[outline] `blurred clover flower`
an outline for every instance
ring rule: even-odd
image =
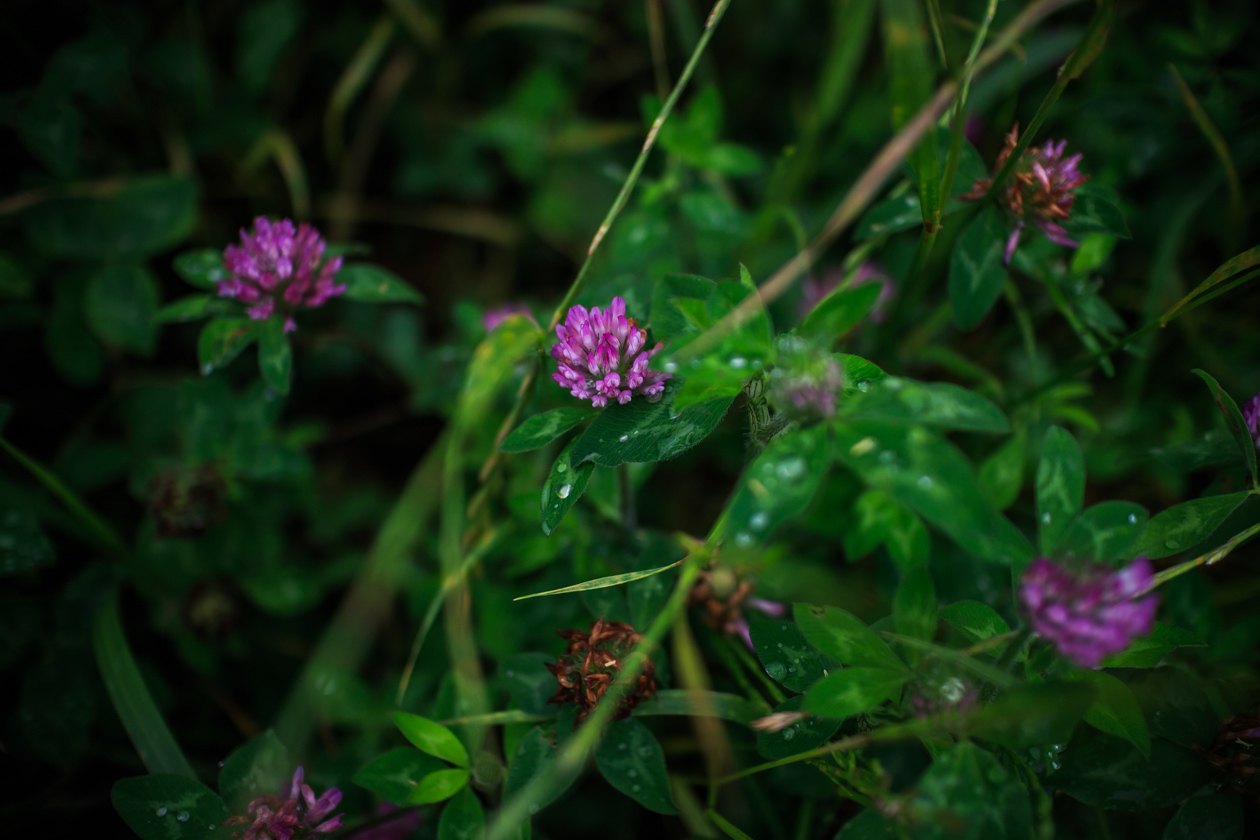
[[[620,296],[613,298],[606,311],[594,306],[589,311],[581,305],[571,306],[564,323],[555,327],[559,341],[551,348],[551,354],[558,362],[558,371],[551,376],[561,386],[569,389],[572,396],[589,401],[596,407],[605,407],[611,398],[622,404],[628,403],[634,395],[643,395],[649,403],[659,400],[664,390],[664,382],[672,375],[648,369],[649,360],[660,351],[663,345],[660,341],[650,350],[642,350],[646,342],[646,331],[638,328],[636,319],[625,317],[626,303]]]
[[[259,796],[249,803],[246,815],[234,816],[223,822],[224,826],[249,824],[249,828],[243,832],[233,832],[232,837],[238,840],[292,840],[334,832],[342,828],[342,814],[326,819],[342,800],[342,793],[337,787],[331,788],[317,799],[311,787],[304,783],[304,768],[298,765],[285,799],[272,795]]]
[[[1047,141],[1044,145],[1027,149],[1016,166],[1013,178],[1001,196],[1007,208],[1018,220],[1007,241],[1004,253],[1004,262],[1009,264],[1027,222],[1031,222],[1056,244],[1076,248],[1078,244],[1058,222],[1069,219],[1075,199],[1074,190],[1088,180],[1089,176],[1080,172],[1078,168],[1082,155],[1078,153],[1067,159],[1063,158],[1067,140]],[[1000,172],[1016,146],[1018,138],[1018,124],[1007,135],[1004,146],[996,161],[994,171]],[[960,197],[964,200],[978,200],[985,197],[993,182],[992,177],[978,179],[970,191]]]
[[[870,283],[879,283],[880,291],[868,319],[873,323],[882,323],[887,316],[888,303],[897,296],[897,285],[874,261],[867,260],[860,264],[848,288],[853,288]],[[825,297],[841,285],[846,275],[845,270],[833,268],[824,272],[822,277],[808,276],[802,285],[803,293],[798,314],[803,318]]]
[[[491,332],[505,320],[514,315],[522,315],[534,322],[534,317],[529,308],[521,303],[506,303],[485,312],[482,318],[482,324],[486,332]]]
[[[1245,403],[1242,408],[1242,413],[1249,432],[1255,445],[1260,449],[1260,392]]]
[[[726,634],[742,638],[750,650],[754,649],[750,635],[748,622],[743,613],[744,607],[751,607],[773,617],[783,616],[785,608],[782,604],[754,597],[755,585],[751,577],[742,576],[731,566],[718,563],[708,569],[700,571],[689,595],[689,605],[701,607],[704,620],[709,626]]]
[[[252,234],[241,229],[241,245],[230,245],[224,251],[224,264],[230,276],[218,282],[218,295],[247,303],[249,318],[265,321],[279,312],[284,315],[284,330],[289,333],[297,328],[291,313],[298,308],[316,308],[346,291],[346,286],[335,284],[335,276],[341,267],[342,258],[338,256],[322,263],[326,243],[315,228],[306,223],[296,226],[288,218],[274,223],[261,216],[255,219]]]
[[[192,467],[173,467],[158,474],[151,481],[148,492],[148,504],[155,523],[158,536],[165,538],[183,538],[200,536],[223,517],[227,488],[224,480],[211,464]]]
[[[1153,579],[1151,563],[1141,556],[1125,568],[1116,571],[1092,563],[1074,571],[1044,558],[1035,559],[1024,572],[1019,585],[1019,600],[1029,617],[1032,630],[1052,643],[1063,657],[1083,667],[1097,667],[1105,656],[1125,650],[1132,640],[1151,632],[1159,599],[1156,595],[1136,597],[1151,586]]]
[[[794,336],[784,336],[776,342],[777,363],[770,375],[770,399],[776,408],[793,418],[805,419],[830,416],[836,413],[838,396],[844,386],[844,377],[839,365],[832,355]]]
[[[941,679],[921,679],[909,695],[909,704],[916,717],[923,719],[935,717],[952,712],[965,712],[974,708],[979,700],[979,692],[974,684],[964,677],[950,676]]]
[[[572,702],[579,706],[577,721],[582,721],[616,679],[628,654],[642,638],[629,624],[605,621],[601,618],[592,624],[589,633],[571,629],[557,631],[568,643],[566,650],[555,663],[545,665],[558,680],[559,690],[548,702],[560,704]],[[614,719],[624,719],[643,700],[656,695],[655,664],[647,658],[632,689],[620,700]]]

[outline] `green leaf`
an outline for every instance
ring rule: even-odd
[[[805,710],[824,717],[843,718],[869,711],[897,694],[906,681],[908,676],[904,669],[894,670],[866,667],[850,667],[834,671],[812,686],[805,695]]]
[[[882,287],[879,283],[866,283],[861,285],[835,289],[812,308],[797,331],[803,335],[831,341],[842,336],[868,316],[874,306]]]
[[[957,630],[973,643],[1011,631],[1009,625],[996,611],[984,604],[976,601],[962,601],[942,607],[939,612],[939,617]]]
[[[285,748],[270,729],[244,745],[234,750],[222,764],[219,775],[218,787],[221,796],[232,814],[244,814],[250,800],[260,795],[283,795],[290,785],[294,770]]]
[[[143,357],[150,357],[155,349],[157,332],[155,319],[158,308],[159,295],[156,278],[146,268],[134,265],[113,264],[104,266],[89,278],[84,297],[85,317],[94,334],[106,345],[125,349]]]
[[[674,339],[692,329],[691,322],[676,304],[680,301],[706,301],[718,286],[713,280],[696,275],[684,274],[667,274],[654,286],[651,311],[651,325],[654,339],[672,344]]]
[[[1072,208],[1070,219],[1064,221],[1063,227],[1071,233],[1080,234],[1097,232],[1120,238],[1129,239],[1131,234],[1123,215],[1118,206],[1118,199],[1113,190],[1097,183],[1088,182],[1073,190],[1075,198]]]
[[[30,572],[54,564],[57,552],[34,516],[25,509],[11,507],[0,515],[0,577]]]
[[[548,444],[587,419],[598,414],[597,410],[578,408],[560,408],[534,415],[528,418],[505,438],[500,446],[500,450],[506,453],[519,453],[536,449]]]
[[[229,838],[232,828],[222,824],[231,814],[218,795],[196,780],[180,775],[159,774],[117,780],[111,790],[111,799],[116,810],[131,829],[144,840],[199,840],[203,838]]]
[[[778,732],[761,731],[757,733],[757,751],[763,757],[772,760],[784,758],[814,749],[822,745],[834,735],[844,721],[840,718],[827,718],[814,715],[809,715]],[[795,712],[801,711],[805,700],[804,694],[789,698],[774,709],[774,713]]]
[[[1013,749],[1021,749],[1043,743],[1066,743],[1092,703],[1097,693],[1094,687],[1080,683],[1057,682],[1025,684],[1005,692],[992,703],[973,715],[965,726],[969,735],[986,739]]]
[[[945,840],[949,838],[1034,838],[1032,811],[1028,793],[1011,761],[1001,762],[991,753],[972,743],[961,743],[937,757],[919,780],[916,793],[907,804],[904,819],[914,826],[914,840]]]
[[[1140,706],[1136,697],[1126,684],[1110,674],[1093,670],[1073,672],[1068,678],[1091,685],[1098,691],[1083,720],[1099,730],[1128,740],[1146,756],[1150,756],[1150,734]]]
[[[465,769],[445,769],[432,772],[420,780],[406,801],[410,804],[429,804],[443,801],[455,795],[458,791],[466,786],[470,777],[470,772]]]
[[[844,824],[834,840],[902,840],[904,835],[893,820],[874,808],[866,808],[854,818]]]
[[[1152,668],[1159,664],[1165,655],[1178,647],[1191,646],[1204,646],[1203,642],[1195,633],[1178,627],[1157,622],[1149,635],[1134,640],[1125,651],[1106,657],[1101,664],[1105,668]]]
[[[884,46],[891,79],[892,119],[894,128],[901,129],[929,101],[934,86],[935,64],[930,54],[929,40],[919,4],[913,0],[887,0],[881,4]],[[934,120],[907,159],[916,179],[924,224],[928,230],[934,230],[939,222],[942,204],[939,173],[937,124]]]
[[[112,260],[144,258],[174,247],[190,234],[196,218],[197,186],[190,178],[155,176],[135,179],[107,197],[58,199],[39,203],[22,212],[22,218],[28,238],[37,251],[57,259]]]
[[[852,418],[913,421],[924,425],[948,429],[1001,433],[1010,431],[1009,423],[1000,409],[986,398],[959,386],[947,383],[923,383],[897,377],[885,377],[862,396],[855,399],[846,413]]]
[[[571,457],[577,439],[569,443],[557,457],[544,484],[541,495],[541,524],[543,533],[549,536],[565,517],[584,492],[595,469],[594,463],[574,464]]]
[[[374,758],[356,772],[352,778],[354,783],[376,794],[386,801],[400,807],[406,806],[412,793],[416,788],[419,780],[447,767],[441,761],[410,747],[398,747]]]
[[[948,284],[955,322],[959,327],[966,330],[977,326],[985,317],[1001,295],[1007,273],[1003,258],[1007,234],[1003,231],[1000,217],[994,206],[986,205],[959,236],[951,255]]]
[[[259,322],[248,318],[216,318],[208,323],[202,330],[199,338],[198,349],[200,367],[203,375],[207,375],[230,364],[244,349],[258,339],[260,331]]]
[[[825,669],[837,667],[836,663],[830,662],[807,640],[798,625],[782,621],[757,620],[749,622],[749,631],[753,646],[767,674],[773,679],[792,691],[802,692],[823,677]]]
[[[284,321],[279,318],[272,318],[263,322],[259,330],[259,360],[260,372],[264,382],[280,395],[289,393],[292,367],[292,350],[284,330]]]
[[[932,577],[926,565],[911,569],[904,573],[893,597],[893,617],[897,633],[926,641],[932,641],[936,634],[938,611],[936,592]]]
[[[485,818],[480,800],[470,787],[465,786],[455,795],[443,810],[438,827],[438,840],[484,840]]]
[[[1168,824],[1162,836],[1162,840],[1241,840],[1244,836],[1244,813],[1242,801],[1237,795],[1225,793],[1194,796],[1184,802]]]
[[[855,237],[859,241],[869,239],[875,236],[897,233],[917,227],[922,224],[922,212],[918,195],[907,191],[902,195],[886,199],[870,208],[861,218],[856,228]]]
[[[1084,497],[1085,475],[1084,459],[1080,447],[1070,433],[1059,427],[1052,426],[1046,432],[1036,478],[1036,497],[1041,549],[1043,554],[1049,554],[1069,524],[1081,509]]]
[[[1098,733],[1087,739],[1078,739],[1061,756],[1062,767],[1047,778],[1046,784],[1086,804],[1107,809],[1141,811],[1172,806],[1191,795],[1212,778],[1211,766],[1192,751],[1160,738],[1152,739],[1149,759],[1127,741],[1111,735]]]
[[[675,379],[667,382],[662,399],[652,404],[641,398],[636,398],[625,404],[611,405],[602,412],[573,444],[571,457],[573,462],[580,464],[590,461],[600,466],[613,467],[626,463],[652,462],[670,459],[694,447],[714,430],[725,414],[734,398],[728,396],[707,399],[675,412],[673,403],[681,384]]]
[[[719,692],[681,689],[659,689],[652,699],[638,704],[632,712],[632,716],[710,716],[746,725],[755,719],[764,715],[764,707],[741,696]],[[545,672],[550,680],[549,687],[554,688],[555,682],[549,672]]]
[[[1260,482],[1257,478],[1257,465],[1256,446],[1251,437],[1249,429],[1236,403],[1221,387],[1211,375],[1199,369],[1191,371],[1204,380],[1211,391],[1219,409],[1225,420],[1227,429],[1234,438],[1247,466],[1254,485],[1260,486]]]
[[[505,658],[499,662],[498,679],[508,692],[514,706],[527,713],[553,715],[557,707],[547,704],[548,699],[556,692],[556,679],[546,668],[545,664],[556,659],[552,655],[534,652],[521,652]]]
[[[223,251],[216,249],[201,249],[182,253],[174,260],[173,267],[177,274],[188,283],[199,288],[215,291],[219,282],[227,278],[228,274],[223,262]]]
[[[999,511],[1007,509],[1015,502],[1023,485],[1024,467],[1025,435],[1021,429],[984,461],[979,471],[979,481],[988,501]]]
[[[456,736],[447,728],[429,719],[413,714],[401,712],[394,712],[392,718],[403,735],[418,748],[424,752],[464,768],[470,767],[466,749]]]
[[[761,161],[755,152],[747,147],[733,143],[718,143],[707,150],[700,168],[724,175],[739,177],[754,174],[761,169]]]
[[[295,0],[266,0],[249,6],[236,20],[237,28],[235,70],[245,89],[254,96],[261,95],[274,78],[276,66],[299,33],[306,8]]]
[[[778,526],[805,510],[813,499],[831,461],[831,443],[825,426],[817,425],[812,428],[776,437],[746,470],[716,530],[722,540],[730,539],[737,548],[748,548],[768,538]]]
[[[854,394],[867,392],[872,386],[887,377],[886,373],[875,364],[859,356],[841,353],[836,353],[835,358],[841,363],[844,379],[845,395],[850,396]]]
[[[847,666],[866,666],[896,670],[904,670],[905,666],[880,637],[859,619],[846,611],[835,607],[821,607],[798,603],[793,606],[794,617],[806,639],[823,654]]]
[[[503,801],[509,800],[542,773],[554,762],[557,749],[541,727],[534,727],[522,738],[510,763],[503,791]],[[545,797],[531,804],[531,813],[540,810],[553,802],[571,786],[581,774],[584,761],[564,773],[550,789]]]
[[[183,754],[159,711],[132,655],[121,624],[116,594],[108,598],[97,614],[92,631],[92,640],[98,668],[111,702],[145,767],[153,773],[174,774],[194,779],[196,774]]]
[[[947,534],[966,550],[988,561],[1020,567],[1031,559],[1032,551],[1021,533],[988,504],[970,464],[954,446],[921,427],[910,428],[873,421],[859,421],[849,424],[835,423],[837,456],[869,486],[883,491],[912,508]]]
[[[517,314],[506,318],[476,346],[466,370],[456,409],[460,429],[482,423],[494,400],[514,375],[520,361],[537,346],[542,337],[541,331],[535,323],[523,315]]]
[[[57,371],[71,384],[83,386],[95,384],[100,378],[104,367],[103,352],[87,326],[83,307],[84,278],[72,275],[59,277],[54,287],[52,304],[44,336],[44,346]]]
[[[1054,550],[1055,555],[1071,556],[1104,563],[1127,559],[1133,555],[1132,549],[1146,527],[1147,513],[1142,507],[1131,502],[1117,501],[1107,501],[1090,507],[1076,516],[1058,540]]]
[[[383,303],[398,302],[418,304],[423,303],[423,296],[398,276],[379,266],[365,263],[354,263],[343,267],[336,273],[336,283],[346,285],[345,297],[350,300],[366,303]]]
[[[1220,466],[1235,463],[1239,454],[1237,446],[1230,432],[1225,429],[1213,429],[1185,443],[1150,449],[1149,453],[1162,464],[1175,471],[1182,473],[1213,466]]]
[[[221,299],[208,295],[191,295],[180,299],[159,309],[154,316],[154,322],[160,324],[189,322],[219,314],[225,309],[221,304]]]
[[[652,576],[678,566],[683,561],[678,561],[668,565],[651,569],[607,576],[561,588],[517,597],[512,600],[516,601],[551,595],[594,590],[617,586]]]
[[[883,491],[869,489],[856,499],[848,526],[843,533],[843,544],[846,557],[853,563],[883,544],[900,573],[927,562],[930,539],[926,528],[916,513]]]
[[[1193,499],[1165,510],[1151,519],[1134,549],[1134,555],[1145,555],[1153,560],[1165,557],[1194,546],[1206,539],[1248,498],[1249,492],[1244,492]]]
[[[613,722],[607,728],[603,738],[595,749],[595,761],[602,775],[613,787],[652,811],[666,815],[679,813],[673,801],[663,752],[655,737],[647,727],[632,718]]]

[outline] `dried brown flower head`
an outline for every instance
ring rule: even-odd
[[[560,704],[571,702],[579,706],[577,719],[580,723],[616,679],[626,658],[642,637],[629,624],[605,621],[601,618],[592,624],[588,633],[572,629],[561,630],[557,633],[569,643],[557,662],[545,665],[558,680],[559,690],[548,702]],[[620,701],[614,719],[624,718],[643,700],[655,695],[657,689],[652,661],[647,659],[631,690]]]

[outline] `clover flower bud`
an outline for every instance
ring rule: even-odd
[[[342,792],[334,786],[316,798],[311,787],[304,782],[304,768],[298,765],[285,796],[267,795],[257,797],[248,804],[246,814],[231,817],[223,822],[224,826],[249,825],[248,829],[231,833],[234,840],[301,840],[317,835],[328,834],[343,828],[342,814],[327,818],[342,800]]]

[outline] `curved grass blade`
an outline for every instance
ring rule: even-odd
[[[148,771],[153,774],[172,774],[196,779],[196,775],[163,719],[145,684],[126,641],[119,615],[116,595],[110,598],[100,610],[93,627],[93,644],[99,669],[107,691],[118,715]]]
[[[566,587],[518,597],[512,600],[516,601],[551,595],[586,591],[617,586],[652,576],[680,565],[684,560],[680,560],[668,565],[651,569],[609,576],[599,578]]]
[[[1260,263],[1260,244],[1225,262],[1192,291],[1160,317],[1159,324],[1163,328],[1191,302],[1225,280]],[[1256,276],[1254,271],[1247,279]]]

